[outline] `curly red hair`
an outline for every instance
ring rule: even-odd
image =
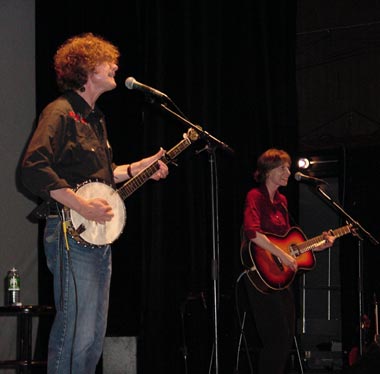
[[[54,57],[54,65],[58,87],[60,91],[81,89],[88,79],[88,74],[95,71],[97,65],[104,62],[108,62],[117,64],[120,56],[120,53],[117,47],[102,37],[89,33],[86,33],[70,38],[59,47]]]

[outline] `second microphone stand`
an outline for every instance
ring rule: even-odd
[[[362,263],[363,261],[363,249],[362,251],[363,234],[373,245],[379,245],[379,242],[366,230],[361,226],[359,222],[355,220],[337,203],[322,189],[322,185],[318,185],[316,188],[320,195],[330,204],[338,211],[344,216],[347,222],[352,224],[353,228],[353,234],[359,239],[358,242],[358,297],[359,319],[359,351],[361,356],[363,352],[363,333],[361,325],[362,325],[363,305],[363,277],[362,279],[363,267]]]
[[[214,346],[214,362],[215,374],[219,374],[218,325],[219,288],[219,231],[218,208],[218,192],[217,173],[215,152],[216,148],[220,148],[231,153],[235,153],[230,147],[207,132],[203,130],[200,126],[193,124],[185,118],[172,110],[165,105],[161,103],[160,108],[167,112],[187,126],[194,129],[199,135],[203,139],[207,142],[205,149],[208,151],[210,167],[210,179],[211,201],[212,227],[212,255],[211,274],[213,286],[213,314]]]

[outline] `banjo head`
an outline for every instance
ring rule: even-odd
[[[85,199],[101,198],[106,200],[112,208],[114,215],[112,219],[104,224],[99,224],[93,221],[89,221],[73,210],[70,210],[71,225],[82,240],[89,244],[98,246],[110,244],[116,240],[120,236],[124,229],[126,221],[126,208],[123,200],[117,191],[112,187],[102,182],[94,182],[87,182],[79,186],[76,191],[77,194]]]

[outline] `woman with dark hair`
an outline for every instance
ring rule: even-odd
[[[248,242],[252,251],[258,248],[266,252],[264,257],[274,261],[276,267],[295,273],[299,267],[296,258],[282,248],[272,239],[270,234],[280,237],[286,235],[290,228],[290,223],[287,198],[278,189],[287,185],[290,174],[291,158],[287,152],[277,149],[268,149],[257,159],[257,168],[254,174],[254,179],[259,185],[253,188],[247,193],[244,210],[242,247],[246,247]],[[261,344],[256,364],[259,374],[283,374],[285,369],[295,332],[295,306],[291,287],[270,288],[259,283],[260,277],[252,266],[244,278],[250,307],[252,311]],[[322,241],[318,243],[314,250],[319,251],[332,246],[335,238],[331,233],[323,232]]]

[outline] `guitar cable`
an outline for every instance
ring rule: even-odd
[[[62,219],[61,217],[62,223],[62,227],[65,243],[66,250],[69,252],[70,251],[69,242],[68,244],[67,228],[69,224],[69,221],[66,215],[64,208],[62,210]]]

